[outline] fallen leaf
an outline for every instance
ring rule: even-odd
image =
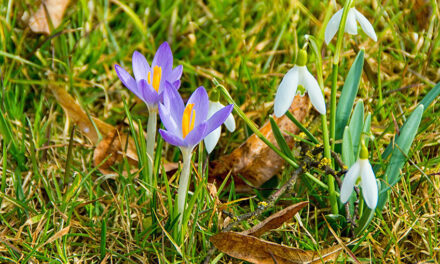
[[[92,123],[88,117],[86,113],[76,101],[65,89],[59,86],[53,85],[49,85],[49,89],[51,90],[55,97],[57,101],[63,108],[70,119],[80,128],[80,132],[88,137],[93,144],[97,144],[99,139],[98,135]],[[92,117],[93,121],[96,125],[100,133],[104,136],[108,135],[116,129],[113,126],[102,121],[96,118]]]
[[[42,1],[38,9],[30,18],[28,24],[31,30],[36,33],[40,33],[49,34],[51,33],[50,28],[50,23],[51,21],[53,28],[57,27],[61,24],[63,17],[64,13],[70,1],[68,0],[42,0]],[[46,18],[49,13],[50,21]]]
[[[47,244],[51,244],[54,241],[64,236],[68,233],[70,229],[70,225],[69,225],[56,233],[40,246],[37,247],[41,247]]]
[[[104,174],[110,174],[113,172],[110,169],[115,163],[120,162],[123,158],[124,150],[127,143],[127,150],[126,155],[130,163],[135,165],[138,163],[137,158],[136,147],[133,139],[125,134],[120,134],[118,130],[114,129],[113,131],[108,134],[104,139],[99,142],[94,151],[94,166],[99,168],[100,171]]]
[[[96,118],[92,117],[94,123],[103,137],[103,139],[99,142],[98,134],[89,118],[87,114],[75,100],[64,88],[54,85],[48,85],[54,95],[58,103],[62,106],[70,120],[78,126],[81,133],[88,137],[93,144],[97,145],[94,152],[94,162],[95,166],[100,165],[99,169],[103,174],[107,174],[111,173],[110,167],[122,159],[124,152],[130,163],[136,165],[138,162],[138,158],[135,144],[132,138],[127,136],[127,134],[119,132],[115,127]],[[127,137],[128,137],[127,151],[125,152]],[[101,163],[107,158],[107,159],[102,165]]]
[[[281,264],[320,263],[335,260],[340,253],[342,247],[336,246],[323,250],[320,252],[300,249],[286,246],[263,240],[255,237],[233,232],[222,232],[210,238],[210,240],[216,248],[230,256],[253,263],[264,264],[272,264],[276,263]]]
[[[427,29],[429,25],[431,15],[433,10],[431,4],[429,0],[412,0],[414,1],[414,5],[412,9],[415,13],[419,26],[423,29]]]
[[[221,184],[229,172],[232,171],[236,191],[244,192],[251,190],[251,186],[245,183],[238,175],[249,181],[254,187],[258,187],[282,170],[284,160],[279,156],[254,134],[247,139],[243,144],[228,155],[222,157],[210,163],[209,176],[209,182],[216,182]],[[301,122],[309,112],[310,108],[310,102],[307,96],[296,96],[289,110],[294,115],[297,120]],[[279,118],[274,118],[281,131],[286,131],[292,134],[296,134],[300,131],[298,127],[294,125],[290,119],[284,115]],[[270,122],[267,122],[260,130],[273,144],[277,145],[276,141],[271,128]],[[284,134],[286,141],[290,148],[294,147],[295,142],[292,136]]]
[[[270,216],[258,224],[249,229],[240,233],[240,234],[253,236],[258,237],[269,231],[277,228],[281,226],[285,222],[291,220],[296,213],[308,204],[308,201],[304,201],[290,206]]]

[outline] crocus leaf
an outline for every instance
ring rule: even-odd
[[[336,111],[336,122],[335,126],[336,139],[341,139],[343,135],[344,129],[348,121],[354,102],[359,87],[364,61],[364,50],[361,50],[358,54],[350,69],[343,87],[338,103]]]
[[[355,159],[357,159],[359,151],[359,146],[363,127],[364,115],[364,105],[362,100],[359,100],[354,110],[349,124],[349,128],[351,135],[353,150],[354,155]]]
[[[276,123],[272,116],[270,116],[270,122],[273,133],[278,145],[283,152],[291,159],[294,160],[294,158],[290,149],[285,139],[284,138],[280,129]]]
[[[406,161],[410,148],[418,130],[423,113],[424,107],[423,105],[419,105],[413,112],[405,123],[406,125],[400,130],[400,134],[397,138],[393,147],[392,155],[388,164],[385,174],[384,180],[386,180],[388,184],[383,185],[379,192],[379,199],[377,208],[381,210],[385,204],[387,199],[387,193],[388,189],[394,185],[399,181],[400,177],[400,171]]]
[[[354,164],[355,160],[352,143],[352,139],[350,131],[348,126],[346,126],[344,131],[342,145],[342,159],[344,163],[347,167],[349,167]]]

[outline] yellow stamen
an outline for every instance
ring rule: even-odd
[[[162,74],[162,70],[161,67],[156,65],[153,69],[153,80],[151,80],[151,72],[152,71],[148,72],[148,84],[152,85],[154,89],[158,92],[160,84]]]
[[[161,79],[162,71],[161,67],[157,66],[155,66],[153,70],[153,78],[152,85],[154,89],[158,92]]]
[[[195,116],[196,114],[194,109],[193,111],[194,104],[188,104],[185,108],[183,113],[182,122],[182,134],[184,139],[191,131],[192,131],[194,127]]]

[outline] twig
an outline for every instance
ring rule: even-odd
[[[293,173],[289,180],[279,189],[268,198],[266,202],[260,203],[258,207],[255,211],[247,213],[241,215],[236,217],[235,221],[232,222],[225,227],[221,232],[228,232],[240,222],[260,215],[268,208],[273,206],[277,199],[293,186],[298,176],[305,172],[303,166],[299,166]],[[208,252],[203,263],[208,264],[210,260],[216,249],[214,246]]]

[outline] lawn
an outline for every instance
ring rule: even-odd
[[[347,263],[438,263],[440,259],[440,117],[440,6],[436,0],[379,1],[375,0],[355,1],[354,6],[371,23],[377,37],[377,42],[358,25],[358,35],[338,33],[327,45],[324,39],[327,23],[348,1],[325,0],[321,1],[201,1],[83,0],[71,1],[64,13],[50,0],[45,9],[34,1],[2,0],[0,12],[0,84],[0,263],[301,263]],[[139,51],[151,64],[157,50],[166,41],[174,55],[173,67],[183,65],[179,93],[185,102],[198,87],[204,86],[211,100],[218,98],[223,105],[233,104],[236,129],[232,132],[224,127],[219,142],[209,155],[201,142],[188,153],[174,146],[158,131],[155,140],[148,137],[155,128],[171,131],[165,122],[164,110],[150,107],[122,83],[115,69],[116,64],[132,74],[132,52]],[[321,116],[316,97],[305,83],[298,88],[303,96],[297,96],[289,112],[281,117],[274,117],[274,100],[283,78],[291,68],[303,65],[307,68],[323,92],[326,110]],[[341,184],[358,158],[372,163],[379,190],[368,193],[364,177],[345,207],[341,200]],[[295,204],[298,209],[260,235],[253,235],[249,229],[267,220],[270,216]],[[47,22],[47,33],[35,33],[29,18],[40,8],[42,13],[55,12],[61,20]],[[182,210],[180,188],[187,168],[189,184]],[[247,164],[248,169],[237,172],[236,164]],[[371,211],[370,197],[380,200]],[[350,12],[345,11],[341,19],[350,22]],[[194,111],[186,125],[191,133]],[[339,119],[340,109],[345,109],[345,122]],[[303,63],[301,50],[306,51],[308,59]],[[166,72],[151,74],[165,79]],[[179,107],[172,102],[170,112]],[[155,149],[150,157],[149,145]]]

